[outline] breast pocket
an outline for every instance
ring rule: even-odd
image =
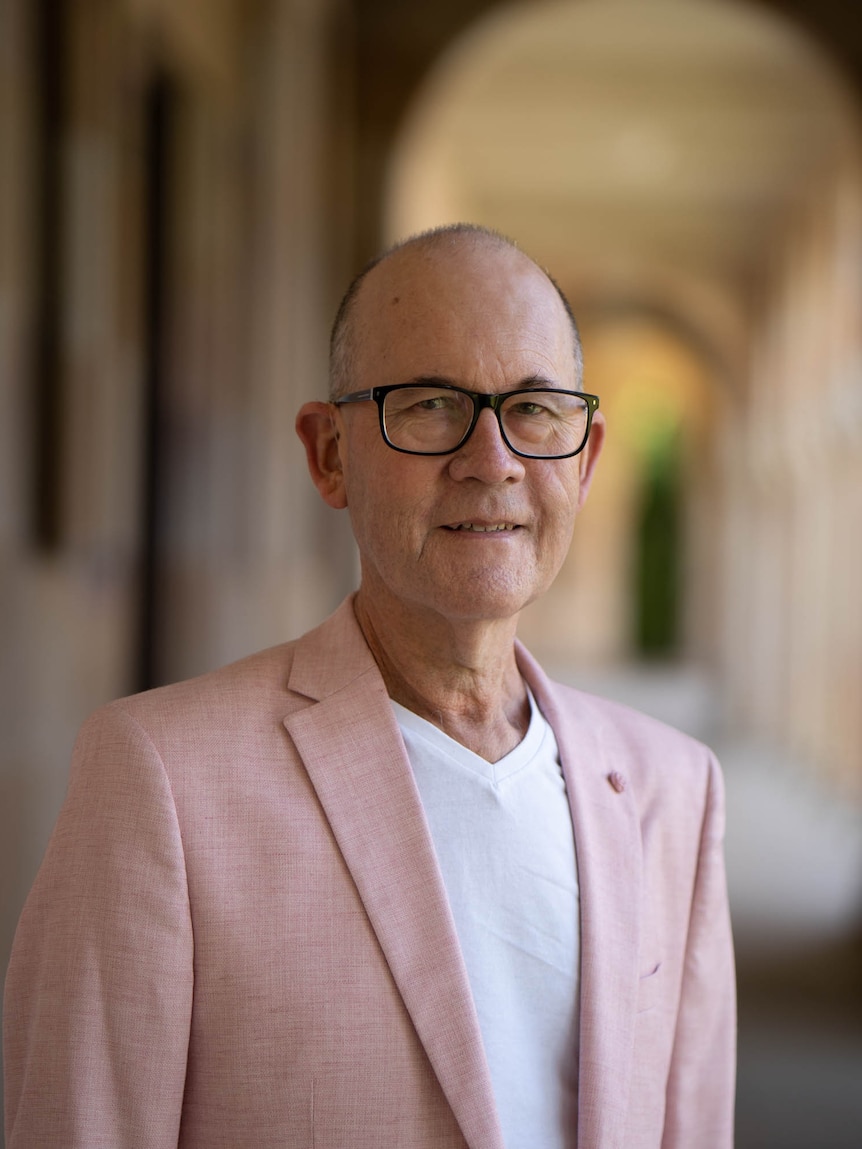
[[[662,961],[649,965],[647,971],[640,976],[638,986],[638,996],[637,1013],[643,1013],[653,1009],[659,1004],[664,981],[662,974]]]

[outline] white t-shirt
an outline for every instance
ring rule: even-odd
[[[579,896],[572,822],[554,734],[531,697],[531,722],[524,740],[498,763],[489,763],[425,720],[393,702],[433,838],[470,981],[507,1149],[571,1149],[576,1144],[579,956]]]

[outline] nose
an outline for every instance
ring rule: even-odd
[[[452,456],[449,465],[449,472],[452,478],[458,481],[474,478],[486,483],[500,483],[511,480],[518,481],[524,477],[525,472],[524,461],[505,445],[495,412],[488,407],[481,411],[472,433],[466,442]]]

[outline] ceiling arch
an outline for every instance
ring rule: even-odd
[[[796,27],[764,9],[734,0],[544,0],[497,7],[474,23],[437,62],[406,113],[389,169],[386,214],[389,239],[455,218],[479,220],[513,236],[575,294],[586,286],[602,295],[658,292],[657,305],[687,308],[697,294],[713,296],[711,310],[729,343],[741,343],[742,312],[787,214],[839,157],[859,150],[859,118],[854,98],[822,51]]]

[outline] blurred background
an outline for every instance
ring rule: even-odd
[[[549,269],[571,298],[583,330],[587,389],[600,394],[611,436],[570,557],[552,593],[524,617],[523,638],[558,677],[631,702],[715,744],[724,762],[728,788],[728,868],[740,971],[739,1149],[840,1149],[862,1145],[862,31],[857,0],[265,0],[0,0],[0,969],[64,793],[72,739],[84,715],[108,698],[189,675],[298,634],[324,617],[356,582],[356,561],[346,521],[321,503],[308,480],[292,421],[300,402],[325,394],[328,325],[347,280],[382,244],[433,224],[464,219],[500,228]]]

